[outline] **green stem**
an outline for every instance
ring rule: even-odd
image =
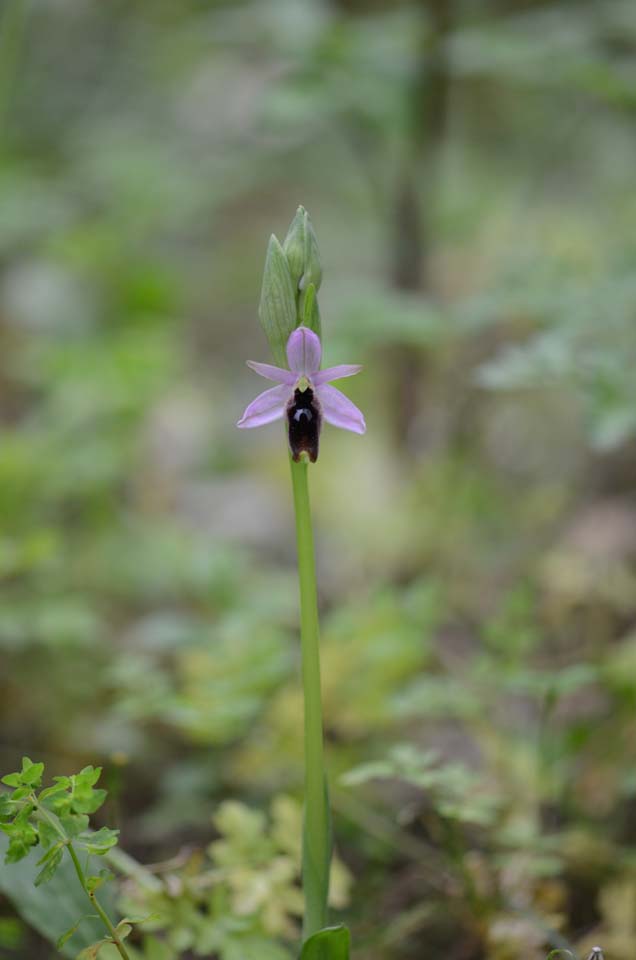
[[[124,960],[130,960],[129,954],[116,932],[115,928],[106,912],[99,902],[94,892],[88,890],[85,874],[71,840],[56,818],[51,815],[33,796],[32,801],[41,816],[49,822],[64,841],[74,866],[79,881],[86,894],[107,930],[116,948]]]
[[[327,906],[331,852],[331,831],[324,753],[320,678],[319,637],[315,559],[307,477],[308,463],[290,460],[296,525],[300,596],[302,675],[304,703],[305,808],[303,838],[303,886],[305,901],[303,935],[305,939],[327,925]]]
[[[74,865],[78,878],[84,889],[91,903],[97,912],[107,930],[112,940],[114,945],[124,960],[130,960],[129,956],[123,943],[119,938],[115,928],[107,914],[99,902],[94,892],[90,892],[87,888],[85,875],[76,852],[70,840],[69,839],[67,846],[70,855]]]

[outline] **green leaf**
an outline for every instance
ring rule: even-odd
[[[2,783],[3,783],[11,787],[19,787],[21,783],[20,773],[12,773],[6,775],[2,777]]]
[[[45,850],[60,840],[60,834],[48,820],[42,819],[38,821],[38,830],[40,841]]]
[[[64,842],[60,842],[57,846],[51,848],[38,862],[38,866],[42,865],[42,868],[36,877],[34,882],[37,887],[49,881],[54,875],[62,861],[64,848],[65,846]]]
[[[14,790],[12,797],[12,801],[18,801],[23,799],[28,796],[32,793],[31,787],[27,786],[21,786]]]
[[[96,960],[101,949],[106,945],[112,944],[113,940],[109,937],[107,938],[103,938],[81,951],[76,960]]]
[[[296,304],[295,292],[287,259],[277,238],[273,234],[269,242],[264,271],[259,309],[259,317],[276,363],[287,368],[286,345],[290,335],[297,325]]]
[[[80,814],[90,814],[96,812],[102,805],[108,793],[102,789],[94,790],[94,785],[100,777],[102,771],[102,767],[94,768],[88,765],[78,774],[71,777],[71,804],[74,811]]]
[[[44,769],[44,762],[33,763],[28,757],[23,757],[22,762],[22,770],[20,774],[20,779],[22,783],[31,786],[40,786]]]
[[[105,883],[114,878],[114,874],[108,870],[101,870],[99,875],[94,875],[87,877],[86,883],[86,887],[89,893],[93,893]]]
[[[341,925],[339,926],[326,928],[308,938],[303,945],[300,960],[349,960],[350,952],[350,936],[347,928]]]
[[[95,832],[84,832],[77,836],[76,841],[77,845],[88,852],[100,856],[106,854],[118,841],[119,830],[112,830],[106,827],[102,827],[101,829]]]
[[[33,884],[39,868],[35,865],[41,851],[31,848],[29,855],[20,862],[0,871],[0,892],[8,898],[25,921],[54,944],[62,932],[71,926],[86,910],[86,894],[78,882],[70,857],[65,857],[51,881],[38,887]],[[79,952],[99,938],[103,931],[101,920],[87,919],[59,952],[69,960],[75,960]],[[115,913],[114,895],[110,887],[106,886],[100,894],[101,903],[109,914]],[[0,831],[0,857],[5,852],[8,841]],[[89,872],[97,872],[94,868]]]
[[[53,779],[56,786],[63,787],[65,790],[71,786],[71,781],[70,777],[64,776],[54,776]],[[52,787],[48,789],[53,789]]]
[[[30,851],[31,847],[35,845],[37,838],[36,834],[36,838],[30,842],[22,837],[11,837],[5,856],[5,864],[16,863],[25,858]]]
[[[125,917],[120,920],[116,928],[116,929],[119,934],[119,929],[121,925],[133,926],[142,924],[147,922],[161,919],[161,914],[154,913],[141,917]]]
[[[38,796],[38,800],[40,803],[51,797],[64,792],[67,788],[69,784],[57,783],[43,790]],[[66,778],[55,778],[58,779],[68,779]]]
[[[70,838],[74,838],[78,836],[82,833],[87,830],[89,823],[89,817],[85,814],[70,814],[59,816],[61,826]]]
[[[70,938],[74,935],[81,923],[86,919],[94,919],[99,920],[98,915],[85,915],[78,920],[57,939],[56,944],[56,950],[61,951]]]
[[[121,920],[117,925],[115,929],[117,934],[118,938],[123,941],[129,936],[132,931],[133,927],[131,923],[130,923],[125,920]]]
[[[28,821],[33,808],[30,804],[22,808],[11,823],[0,823],[0,830],[11,839],[5,857],[5,863],[17,863],[27,855],[31,847],[38,842],[38,833]]]
[[[16,809],[12,796],[7,793],[3,792],[0,795],[0,818],[4,818],[11,817],[15,813]]]

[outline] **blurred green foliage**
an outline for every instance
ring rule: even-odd
[[[600,941],[609,957],[631,959],[636,929],[635,743],[636,666],[636,386],[636,196],[633,188],[636,16],[632,0],[412,0],[116,0],[3,0],[0,7],[0,758],[3,773],[25,753],[43,758],[52,775],[99,762],[108,793],[104,821],[121,829],[123,854],[114,862],[121,910],[134,903],[165,918],[130,934],[131,949],[142,959],[290,957],[298,912],[298,805],[302,783],[296,587],[285,443],[276,426],[247,436],[233,427],[254,388],[243,360],[267,358],[257,317],[264,253],[272,230],[281,237],[300,202],[310,209],[325,271],[320,296],[326,363],[361,360],[366,371],[346,388],[368,417],[364,439],[327,429],[312,480],[323,616],[323,679],[336,840],[343,872],[333,919],[351,926],[354,959],[403,960],[421,956],[538,960],[557,947],[584,952]],[[0,868],[0,950],[9,958],[48,960],[53,956],[24,883],[8,888],[19,864]]]

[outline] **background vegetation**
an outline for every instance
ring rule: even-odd
[[[632,958],[636,933],[636,377],[636,12],[632,0],[331,0],[1,0],[0,16],[0,765],[15,770],[24,752],[58,775],[101,763],[109,795],[102,821],[122,830],[118,908],[162,914],[134,935],[135,956],[146,959],[286,960],[297,935],[301,760],[296,587],[288,469],[279,427],[243,434],[233,425],[258,386],[243,360],[268,358],[255,315],[267,238],[284,234],[298,202],[310,209],[326,269],[321,298],[327,362],[364,361],[366,371],[346,388],[368,415],[363,439],[327,428],[312,479],[322,595],[325,708],[339,860],[334,881],[334,915],[349,922],[359,960],[540,958],[561,945],[583,953],[598,941],[613,960]],[[0,955],[11,959],[50,960],[66,906],[37,898],[16,865],[0,868]]]

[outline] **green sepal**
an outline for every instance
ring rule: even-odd
[[[349,960],[350,952],[350,936],[348,928],[341,925],[333,927],[324,928],[307,939],[303,945],[300,960]]]
[[[300,316],[303,325],[309,328],[314,332],[322,339],[321,320],[317,297],[317,291],[314,283],[310,283],[306,289],[301,293],[300,308]]]
[[[286,346],[290,335],[297,325],[295,292],[287,259],[277,238],[272,234],[268,246],[264,271],[259,308],[259,318],[269,343],[275,362],[282,367],[287,367]]]

